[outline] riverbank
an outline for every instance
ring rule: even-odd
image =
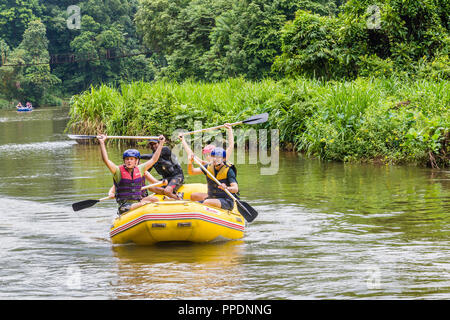
[[[279,81],[268,79],[257,82],[235,79],[214,83],[205,83],[188,81],[179,84],[174,82],[135,82],[114,87],[106,85],[95,87],[71,98],[69,132],[90,135],[101,131],[110,135],[130,135],[163,134],[170,137],[176,129],[194,130],[195,121],[201,121],[203,128],[244,119],[249,116],[265,112],[270,114],[269,121],[257,128],[278,129],[281,148],[305,153],[311,156],[327,160],[400,164],[405,163],[435,167],[446,167],[450,165],[450,81],[406,80],[394,77],[388,78],[359,78],[355,80],[342,82],[305,79],[286,79]]]

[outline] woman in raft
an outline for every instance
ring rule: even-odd
[[[233,164],[226,162],[226,152],[223,148],[217,147],[211,152],[212,162],[206,165],[206,169],[222,184],[219,185],[212,179],[209,176],[202,168],[194,168],[192,163],[195,156],[192,152],[190,156],[188,164],[188,175],[194,175],[205,174],[207,182],[208,189],[207,193],[191,193],[191,200],[227,210],[232,210],[234,206],[234,200],[228,196],[228,194],[223,190],[227,190],[238,199],[239,191],[238,183],[236,179],[236,169]]]
[[[228,161],[230,158],[234,148],[234,138],[233,131],[232,127],[230,123],[225,123],[224,125],[228,132],[228,146],[226,150],[226,159],[224,160]],[[212,162],[211,152],[216,148],[216,145],[212,144],[208,144],[202,149],[202,153],[205,158],[205,160],[201,160],[201,161],[203,165],[207,165],[208,163]],[[193,152],[192,150],[185,140],[183,134],[179,134],[179,136],[178,136],[181,141],[183,146],[189,157]]]
[[[198,201],[205,204],[228,210],[233,210],[234,202],[223,189],[226,189],[237,196],[239,190],[236,178],[236,170],[235,166],[227,161],[230,157],[234,147],[234,139],[232,127],[229,123],[224,124],[228,131],[228,146],[226,151],[222,148],[210,144],[203,148],[202,153],[206,159],[201,161],[211,173],[222,183],[219,187],[201,168],[193,168],[192,163],[194,154],[184,138],[184,135],[180,134],[179,136],[184,148],[188,154],[189,161],[188,166],[188,174],[192,175],[205,174],[207,178],[208,193],[192,193],[191,198],[192,201]]]

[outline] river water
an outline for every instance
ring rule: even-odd
[[[112,246],[108,233],[116,214],[115,202],[104,202],[75,213],[70,205],[79,200],[104,198],[112,182],[111,177],[101,160],[98,146],[80,145],[68,139],[63,132],[68,121],[67,109],[48,108],[26,113],[0,110],[0,259],[0,299],[450,299],[450,171],[411,167],[345,164],[306,159],[290,153],[281,154],[278,172],[274,175],[260,175],[261,164],[239,164],[238,171],[242,198],[259,211],[258,219],[248,226],[244,239],[238,241],[209,244],[162,244],[150,247],[126,246]],[[121,147],[108,147],[111,159],[120,162]],[[187,182],[202,182],[204,177],[188,177]]]

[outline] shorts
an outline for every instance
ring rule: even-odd
[[[118,212],[117,213],[119,216],[129,211],[131,206],[132,206],[133,203],[127,202],[123,202],[125,203],[120,204],[118,208]]]
[[[168,179],[168,183],[166,187],[171,187],[173,191],[173,193],[176,193],[179,188],[184,182],[184,176],[182,175],[177,175]]]
[[[221,204],[221,208],[225,210],[233,210],[234,206],[234,200],[228,197],[226,198],[215,198],[209,197],[206,199],[215,199],[219,200]],[[198,201],[201,203],[203,203],[204,199],[203,201]]]

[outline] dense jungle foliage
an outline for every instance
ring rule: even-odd
[[[116,133],[164,132],[203,117],[206,125],[263,110],[271,113],[270,125],[279,128],[283,145],[327,159],[342,160],[375,159],[391,162],[420,162],[434,166],[449,165],[449,144],[450,16],[450,0],[123,0],[83,0],[76,3],[80,10],[80,29],[68,28],[72,13],[67,10],[73,1],[5,0],[0,5],[0,105],[5,106],[10,101],[26,99],[38,104],[59,104],[62,98],[72,96],[71,129],[85,132],[101,129]],[[70,63],[54,63],[55,56],[73,53],[78,58]]]

